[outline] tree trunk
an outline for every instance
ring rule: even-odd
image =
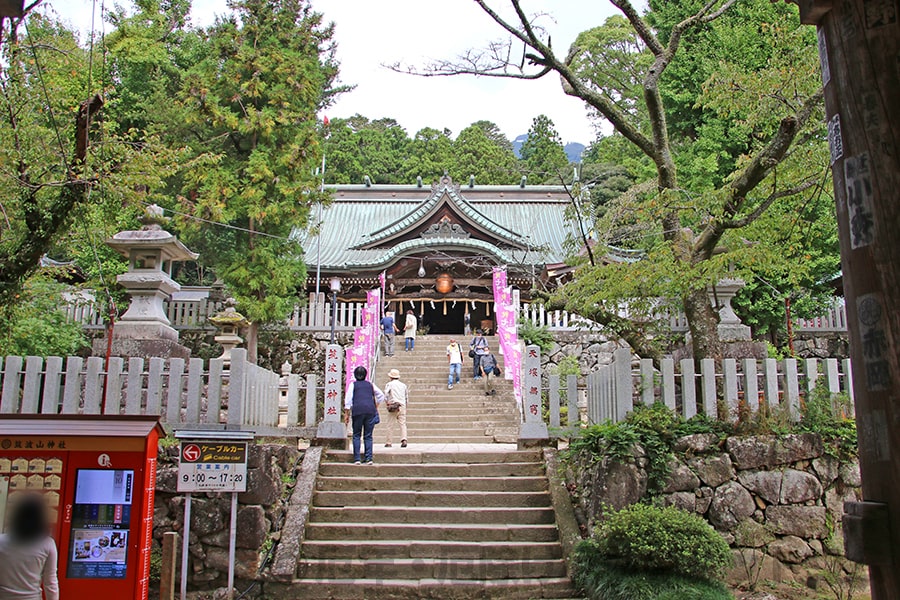
[[[247,345],[247,360],[253,364],[257,364],[258,358],[258,323],[252,321],[247,330],[246,347]]]
[[[692,339],[693,356],[697,359],[706,358],[721,360],[723,356],[723,347],[718,335],[718,316],[709,299],[707,289],[700,289],[688,293],[683,299],[685,313],[687,318]]]

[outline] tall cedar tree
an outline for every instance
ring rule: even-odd
[[[559,182],[561,177],[566,176],[563,172],[569,163],[565,150],[552,120],[545,115],[538,115],[533,121],[527,137],[520,150],[521,160],[526,174],[534,183]]]
[[[185,219],[182,224],[186,243],[205,256],[237,300],[239,307],[252,323],[248,337],[250,359],[255,361],[258,324],[285,318],[296,300],[298,290],[304,288],[306,269],[300,246],[291,235],[295,228],[307,227],[311,206],[322,200],[314,172],[321,159],[321,136],[315,114],[335,96],[332,86],[338,73],[332,40],[333,26],[323,27],[320,14],[313,12],[309,3],[301,0],[237,0],[230,4],[233,14],[219,21],[207,31],[207,55],[187,73],[180,98],[196,138],[203,140],[201,151],[186,166],[181,209],[192,216],[227,224],[234,228],[211,228],[203,222]]]

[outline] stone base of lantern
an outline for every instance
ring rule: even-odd
[[[164,339],[144,339],[120,338],[114,334],[111,355],[126,358],[138,357],[147,360],[154,357],[166,359],[175,358],[189,359],[191,354],[190,349],[180,344],[176,340]],[[95,356],[105,356],[107,349],[107,337],[93,341],[91,353]]]

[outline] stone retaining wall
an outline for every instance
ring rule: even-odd
[[[294,445],[250,443],[249,447],[247,491],[238,495],[238,505],[235,570],[236,588],[243,591],[258,579],[264,562],[272,559],[269,555],[274,543],[278,539],[288,506],[289,497],[294,485],[294,476],[302,454]],[[189,557],[189,589],[215,589],[227,585],[230,509],[230,493],[193,493],[192,498]],[[184,506],[184,495],[177,492],[178,445],[166,448],[160,447],[153,529],[154,548],[158,549],[164,533],[170,531],[183,532]]]
[[[728,438],[722,443],[715,434],[698,434],[678,439],[675,456],[661,499],[665,503],[702,515],[731,545],[735,561],[728,578],[730,584],[755,583],[765,580],[795,582],[814,587],[821,583],[822,572],[836,568],[848,573],[854,566],[843,558],[843,540],[840,527],[844,501],[860,500],[860,478],[858,462],[841,462],[825,455],[821,438],[812,434]],[[632,461],[622,464],[608,458],[595,462],[584,456],[571,461],[570,472],[574,484],[573,503],[586,530],[591,530],[600,517],[603,505],[619,509],[639,501],[647,494],[646,456],[637,448]]]

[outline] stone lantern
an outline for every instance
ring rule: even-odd
[[[141,221],[144,226],[139,230],[119,232],[105,242],[129,260],[128,271],[118,276],[117,281],[131,297],[129,308],[114,325],[113,331],[112,354],[118,356],[140,357],[187,358],[190,354],[190,350],[178,343],[178,332],[172,327],[164,309],[163,302],[182,287],[169,276],[172,262],[197,259],[198,255],[187,248],[172,234],[162,229],[161,224],[166,221],[159,206],[150,205]],[[106,350],[107,340],[97,340],[94,347],[94,354],[103,354]]]
[[[236,302],[233,297],[225,300],[225,308],[220,312],[208,319],[220,332],[213,339],[223,347],[223,353],[219,358],[224,359],[225,363],[230,365],[231,357],[231,351],[244,341],[239,335],[240,330],[250,325],[249,321],[235,309]]]

